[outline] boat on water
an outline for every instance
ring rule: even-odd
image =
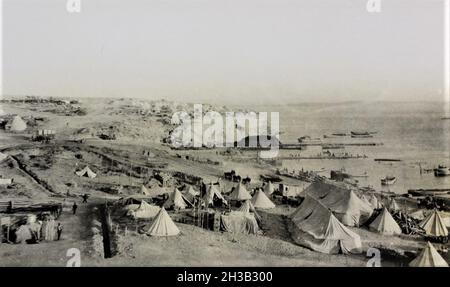
[[[395,184],[395,183],[397,179],[396,177],[392,176],[386,176],[386,177],[381,179],[381,184],[384,185],[391,185]]]
[[[347,133],[332,133],[332,136],[337,136],[344,137],[348,135]]]
[[[368,131],[351,131],[351,133],[350,133],[352,138],[371,138],[373,137],[373,133],[372,133]]]
[[[374,161],[381,162],[399,162],[402,160],[400,159],[383,158],[375,158]]]
[[[312,138],[309,136],[302,136],[298,138],[298,142],[300,143],[317,144],[321,144],[322,142],[323,141],[319,138]]]
[[[441,165],[439,165],[437,169],[436,167],[434,170],[434,175],[437,177],[450,176],[450,170],[447,166]]]

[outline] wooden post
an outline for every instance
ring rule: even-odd
[[[9,243],[9,238],[10,228],[10,224],[8,224],[7,227],[7,235],[6,240],[7,238],[7,243]]]

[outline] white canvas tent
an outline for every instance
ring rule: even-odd
[[[373,194],[372,194],[369,199],[369,202],[371,206],[375,209],[379,209],[383,207],[383,206],[380,200],[378,200],[378,198]]]
[[[397,235],[402,233],[402,231],[400,227],[386,208],[383,208],[382,212],[378,215],[376,219],[369,225],[369,228],[374,231],[378,232],[385,235]]]
[[[160,210],[161,209],[157,206],[148,204],[145,200],[142,200],[140,204],[137,209],[133,210],[128,210],[130,211],[126,214],[133,217],[134,218],[152,218],[156,216]]]
[[[184,209],[189,206],[192,206],[192,204],[176,187],[164,204],[164,207],[168,209],[174,207],[172,208],[179,209]]]
[[[147,232],[148,235],[155,236],[173,236],[177,235],[181,232],[180,231],[168,214],[164,207],[162,207]]]
[[[21,132],[25,130],[26,130],[27,126],[26,122],[20,117],[21,116],[16,115],[9,124],[9,129],[12,131],[17,132]]]
[[[213,184],[209,184],[209,186],[208,186],[205,194],[202,199],[206,206],[208,206],[211,204],[213,204],[215,199],[220,199],[226,206],[227,202],[223,196],[220,192]]]
[[[268,196],[272,194],[273,192],[274,194],[275,189],[272,183],[270,181],[268,182],[264,185],[264,193]]]
[[[249,193],[245,187],[242,183],[240,183],[234,188],[233,192],[229,195],[229,199],[231,200],[242,201],[248,200],[253,198],[252,197]]]
[[[389,204],[388,209],[392,212],[396,212],[400,210],[400,208],[394,198],[392,198],[389,202]]]
[[[365,204],[372,207],[373,208],[370,202],[365,195],[362,194],[360,198]]]
[[[234,233],[253,234],[257,234],[259,230],[259,226],[256,218],[256,214],[252,213],[236,211],[232,211],[229,213],[220,215],[220,226],[222,231],[230,232]]]
[[[444,236],[442,237],[448,236],[448,230],[438,211],[436,209],[428,215],[421,223],[420,221],[419,227],[420,227],[425,230],[426,235],[440,237]]]
[[[441,256],[430,242],[427,242],[427,245],[414,260],[409,263],[410,268],[411,267],[449,267],[448,263]]]
[[[360,226],[373,214],[373,208],[358,197],[354,191],[348,189],[331,183],[321,182],[315,182],[308,187],[305,191],[306,196],[311,196],[319,201],[326,207],[330,209],[339,221],[348,226]]]
[[[85,168],[77,172],[75,172],[78,176],[83,177],[83,176],[91,178],[95,178],[96,176],[96,175],[87,165]]]
[[[319,252],[330,254],[338,254],[361,253],[362,249],[360,236],[347,228],[334,216],[332,212],[317,200],[310,196],[306,196],[305,200],[293,214],[291,218],[296,228],[293,234],[294,241],[301,245],[305,246]]]
[[[256,191],[256,192],[251,200],[252,203],[255,208],[266,209],[268,209],[275,208],[275,204],[270,200],[262,190],[261,190]]]

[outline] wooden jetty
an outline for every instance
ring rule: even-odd
[[[409,189],[407,193],[413,196],[428,196],[441,195],[450,194],[450,188],[436,188],[432,189]]]
[[[295,143],[291,144],[281,144],[279,148],[282,149],[303,149],[308,146],[321,146],[321,147],[330,145],[330,143]],[[368,142],[360,142],[362,143],[356,142],[353,142],[349,143],[333,143],[332,145],[335,147],[341,147],[343,148],[347,146],[380,146],[384,144],[382,143]]]

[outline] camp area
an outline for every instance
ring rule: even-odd
[[[380,251],[383,266],[442,266],[449,262],[448,233],[450,214],[440,202],[430,203],[426,197],[417,198],[407,193],[392,192],[360,184],[341,169],[338,177],[334,168],[341,168],[339,159],[298,159],[294,168],[288,164],[295,161],[289,156],[293,146],[287,145],[276,160],[261,158],[261,150],[224,147],[173,148],[170,143],[175,126],[172,122],[171,112],[181,109],[193,112],[193,105],[168,101],[147,102],[133,99],[98,99],[101,104],[89,98],[75,104],[63,99],[26,98],[22,101],[5,102],[8,108],[2,120],[0,154],[0,217],[1,221],[0,266],[60,266],[66,263],[66,251],[71,248],[80,249],[84,266],[353,266],[365,267],[370,257],[367,252],[375,248]],[[321,164],[329,160],[336,164],[332,169],[320,166],[310,169],[298,166],[314,160]],[[297,157],[318,147],[304,142],[309,148],[299,150]],[[354,172],[356,178],[363,180],[369,177],[370,173]],[[363,159],[346,159],[348,169],[355,162]],[[205,113],[214,107],[205,107]]]

